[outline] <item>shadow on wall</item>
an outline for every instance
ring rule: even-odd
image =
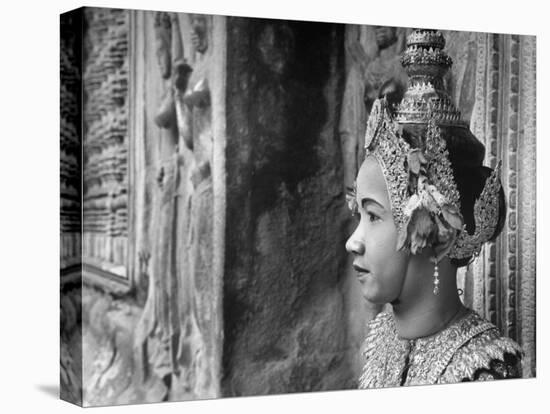
[[[348,358],[349,347],[345,317],[345,293],[341,289],[343,270],[346,258],[344,247],[347,219],[344,195],[341,153],[337,132],[344,75],[344,25],[252,19],[228,18],[229,49],[227,66],[227,203],[226,260],[224,287],[224,343],[222,388],[224,395],[251,395],[351,388],[354,381]]]

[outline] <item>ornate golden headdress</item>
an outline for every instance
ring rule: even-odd
[[[439,31],[417,29],[412,32],[407,41],[407,48],[402,57],[401,62],[409,78],[408,88],[396,111],[396,120],[402,124],[427,124],[430,118],[434,118],[437,124],[444,126],[467,127],[461,119],[461,114],[456,108],[444,88],[443,77],[452,65],[452,60],[443,49],[445,45],[445,39]]]
[[[376,100],[368,121],[365,142],[366,156],[373,156],[378,160],[387,183],[394,220],[399,230],[398,249],[405,248],[416,254],[426,245],[451,238],[455,240],[447,255],[452,258],[461,259],[477,255],[483,243],[487,242],[495,232],[499,217],[500,163],[486,181],[482,192],[474,207],[475,229],[473,235],[467,232],[460,210],[460,197],[453,174],[445,139],[441,135],[440,126],[468,128],[443,87],[443,76],[453,63],[443,50],[445,41],[440,31],[417,29],[408,37],[407,48],[401,60],[409,77],[409,85],[404,97],[393,114],[384,98]],[[414,148],[402,137],[401,128],[407,124],[427,124],[426,134],[418,148]]]

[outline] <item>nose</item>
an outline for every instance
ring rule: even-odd
[[[359,255],[363,255],[365,251],[365,248],[363,243],[356,237],[356,233],[354,233],[347,241],[345,246],[347,251],[354,254]]]

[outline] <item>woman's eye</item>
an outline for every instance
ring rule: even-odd
[[[367,212],[367,215],[370,222],[374,222],[379,220],[380,219],[376,214],[369,212]]]

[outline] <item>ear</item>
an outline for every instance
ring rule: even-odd
[[[436,262],[439,262],[449,253],[455,241],[456,237],[456,233],[455,232],[452,236],[445,240],[441,241],[436,244],[434,244],[433,248]]]

